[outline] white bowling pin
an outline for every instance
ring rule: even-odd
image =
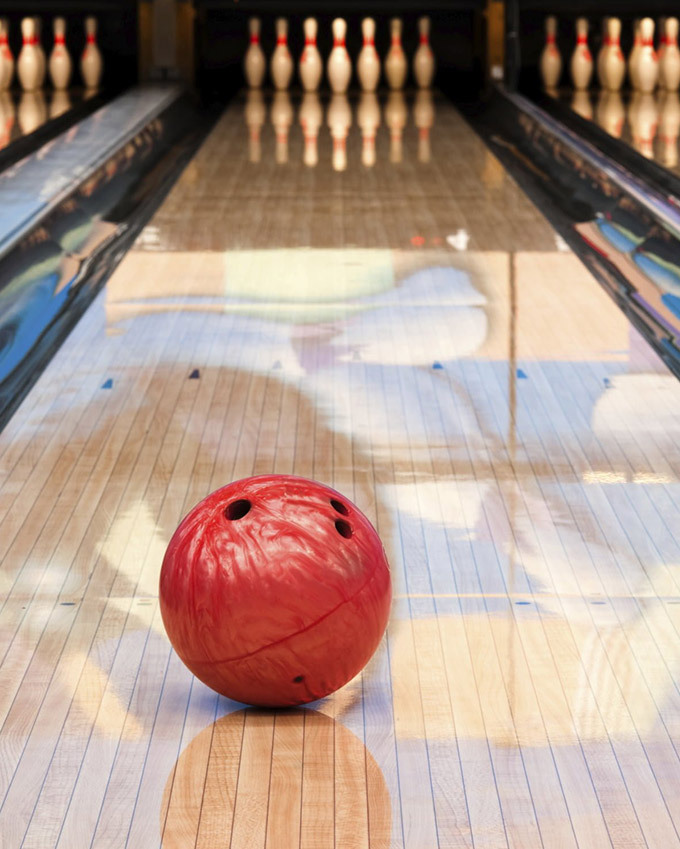
[[[266,62],[264,53],[260,45],[260,18],[252,17],[249,21],[250,42],[244,58],[244,74],[247,83],[250,88],[260,88],[263,82],[266,70]]]
[[[249,133],[249,161],[255,163],[261,162],[261,131],[266,119],[266,108],[262,92],[257,87],[253,87],[246,93],[246,103],[244,113],[245,120]],[[265,68],[264,61],[262,67]]]
[[[352,120],[351,109],[346,94],[336,94],[332,96],[328,109],[327,120],[333,142],[332,166],[335,171],[343,171],[347,168],[346,141]]]
[[[606,88],[605,79],[604,61],[608,46],[609,46],[609,37],[607,23],[609,18],[605,17],[602,20],[602,42],[595,61],[595,67],[597,78],[601,88]]]
[[[375,22],[373,18],[363,18],[362,25],[363,45],[358,57],[357,66],[357,74],[362,90],[368,92],[372,92],[376,90],[379,81],[381,69],[380,60],[375,47]]]
[[[290,128],[293,122],[294,115],[290,97],[287,91],[282,89],[275,92],[271,109],[271,122],[275,132],[276,142],[276,153],[275,157],[278,164],[282,164],[288,162],[288,140]]]
[[[621,137],[625,120],[625,109],[621,95],[619,91],[609,91],[603,90],[600,95],[597,111],[597,121],[600,127],[615,138]]]
[[[570,68],[573,85],[576,90],[583,90],[588,88],[592,76],[593,68],[593,60],[589,49],[587,40],[588,32],[588,21],[584,18],[577,18],[576,25],[577,43],[571,57]]]
[[[323,121],[323,111],[319,97],[316,92],[308,92],[304,95],[300,108],[299,119],[304,139],[304,146],[303,161],[306,166],[313,167],[318,164],[318,134]]]
[[[659,44],[657,50],[657,58],[659,66],[658,79],[658,84],[660,88],[665,88],[664,70],[662,62],[666,47],[666,18],[662,16],[658,18],[657,25],[657,31],[659,35]]]
[[[400,91],[396,90],[389,93],[387,103],[385,109],[385,122],[390,131],[390,161],[394,163],[400,163],[402,160],[402,141],[403,131],[406,125],[408,114],[404,94]]]
[[[413,71],[416,82],[419,88],[428,88],[432,85],[435,69],[435,62],[433,53],[429,43],[430,23],[430,17],[424,16],[418,20],[419,34],[419,45],[413,57]]]
[[[0,20],[0,91],[5,91],[9,89],[11,85],[14,73],[14,58],[8,44],[9,30],[8,22],[5,17]]]
[[[316,44],[318,24],[316,18],[307,18],[304,22],[303,27],[305,38],[305,46],[301,55],[299,63],[299,74],[304,90],[308,92],[317,91],[321,80],[323,69],[323,65],[321,57]]]
[[[49,59],[49,72],[52,83],[55,90],[63,90],[68,88],[72,70],[72,65],[71,58],[67,49],[65,40],[66,24],[64,17],[58,17],[54,19],[53,27],[54,29],[54,46]]]
[[[660,59],[659,64],[659,69],[660,79],[663,79],[663,87],[668,91],[677,91],[680,84],[680,51],[678,47],[678,28],[679,26],[677,17],[670,17],[665,19],[665,42],[663,55]]]
[[[35,30],[34,41],[37,49],[40,62],[40,71],[38,88],[42,88],[44,84],[47,71],[47,58],[42,43],[42,21],[40,17],[34,17],[35,25]]]
[[[101,79],[103,68],[103,63],[101,54],[96,42],[97,26],[97,20],[93,17],[87,17],[85,21],[86,44],[81,57],[80,67],[83,80],[87,89],[92,90],[97,89]]]
[[[376,161],[376,136],[380,123],[380,106],[375,92],[363,91],[361,96],[357,112],[357,123],[362,133],[362,164],[367,167],[372,167]]]
[[[634,39],[632,48],[628,58],[628,73],[631,85],[633,89],[637,90],[638,86],[637,73],[637,64],[641,45],[640,24],[640,19],[636,19],[634,23]]]
[[[603,88],[610,91],[619,91],[625,78],[626,68],[625,59],[620,47],[621,20],[611,16],[607,21],[607,47],[604,54],[600,78],[600,83]]]
[[[678,136],[680,132],[680,99],[677,90],[664,92],[661,108],[661,114],[659,127],[662,144],[662,156],[664,164],[668,167],[676,167],[678,163]]]
[[[554,16],[548,16],[545,21],[545,45],[541,54],[539,68],[544,88],[549,89],[555,89],[558,85],[562,70],[562,58],[556,43],[557,33],[557,18]]]
[[[278,90],[285,90],[289,86],[293,71],[293,61],[287,45],[287,40],[288,24],[286,18],[278,18],[276,21],[277,44],[271,58],[270,67],[270,73],[274,86]]]
[[[327,76],[332,91],[336,94],[342,94],[346,92],[351,78],[352,70],[351,61],[345,46],[345,39],[347,26],[345,20],[337,17],[332,24],[332,28],[334,39],[334,45],[327,62]]]
[[[419,161],[426,163],[430,161],[430,131],[434,123],[434,106],[432,92],[427,89],[422,89],[417,92],[413,109],[413,114],[414,122],[419,131],[418,154]]]
[[[636,73],[638,90],[645,94],[653,92],[656,86],[658,78],[658,61],[653,43],[654,33],[654,20],[646,16],[640,23],[640,51],[638,56]]]
[[[391,20],[391,45],[385,61],[385,74],[389,87],[394,90],[398,90],[404,87],[407,71],[407,64],[405,55],[401,44],[402,22],[398,17]]]
[[[35,22],[33,18],[24,18],[21,23],[23,44],[17,60],[17,74],[23,91],[34,91],[39,87],[41,66],[40,57],[35,41]]]

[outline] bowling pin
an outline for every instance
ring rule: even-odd
[[[375,47],[375,22],[373,18],[363,18],[362,25],[363,45],[358,57],[357,66],[357,73],[362,90],[366,92],[372,92],[376,90],[380,76],[380,60]]]
[[[562,58],[556,43],[557,31],[557,18],[554,16],[548,16],[545,21],[545,45],[541,54],[539,67],[544,89],[555,89],[558,85],[562,70]]]
[[[407,72],[407,63],[401,42],[402,26],[402,20],[394,17],[391,21],[391,46],[386,58],[385,65],[385,74],[389,87],[394,90],[398,90],[403,88]]]
[[[332,91],[336,94],[342,94],[346,92],[351,78],[352,70],[351,61],[345,46],[345,39],[347,26],[345,20],[337,17],[332,24],[332,30],[334,38],[334,45],[327,62],[327,76]]]
[[[659,131],[662,144],[662,155],[663,163],[668,167],[676,167],[678,163],[678,136],[680,132],[680,99],[677,90],[664,91],[661,107],[661,113]]]
[[[39,53],[35,41],[35,19],[26,17],[22,20],[21,25],[23,44],[17,60],[17,74],[23,91],[34,91],[39,87],[41,66]]]
[[[49,59],[49,73],[54,89],[60,91],[68,88],[72,70],[72,64],[70,56],[66,46],[65,39],[66,23],[64,17],[58,17],[54,19],[53,27],[54,29],[54,46]]]
[[[607,46],[602,61],[602,65],[597,67],[601,87],[609,91],[620,91],[626,72],[626,63],[620,45],[621,20],[611,16],[607,21]]]
[[[577,43],[571,57],[570,68],[573,85],[576,90],[583,90],[588,88],[592,76],[593,68],[593,60],[587,43],[588,29],[588,22],[586,18],[577,18],[576,25]]]
[[[288,89],[293,71],[293,61],[287,45],[287,40],[288,24],[286,18],[278,18],[276,21],[277,44],[271,58],[270,67],[270,74],[275,88],[280,91]]]
[[[14,73],[14,58],[8,44],[9,30],[7,18],[2,18],[0,21],[0,92],[8,90],[11,85]]]
[[[429,43],[430,23],[430,17],[424,16],[418,20],[419,34],[419,45],[413,57],[413,73],[419,88],[429,88],[433,81],[435,69],[435,63],[434,56]]]
[[[276,142],[276,154],[275,156],[277,164],[283,164],[288,162],[288,141],[290,128],[293,122],[294,115],[289,94],[284,90],[279,90],[275,92],[271,109],[271,122],[275,132]]]
[[[103,67],[102,57],[96,42],[97,26],[97,20],[93,17],[87,17],[85,21],[86,45],[82,55],[80,65],[82,77],[86,88],[92,90],[98,88],[101,78]]]
[[[367,167],[372,167],[376,161],[376,136],[380,123],[380,106],[376,94],[372,92],[364,91],[361,96],[357,112],[357,122],[362,134],[362,164]]]
[[[347,168],[346,141],[352,120],[351,109],[346,95],[337,93],[332,96],[328,109],[327,120],[333,142],[332,166],[335,171],[343,171]]]
[[[260,18],[252,17],[249,21],[250,43],[244,58],[244,74],[247,83],[250,88],[260,88],[263,82],[266,69],[266,62],[264,54],[260,45]]]
[[[389,93],[387,103],[385,109],[385,122],[390,131],[390,162],[399,164],[402,160],[402,138],[408,115],[404,94],[400,91],[396,90]]]
[[[316,44],[318,24],[316,19],[310,17],[305,20],[303,26],[305,37],[305,46],[301,55],[299,65],[299,74],[304,90],[308,92],[317,91],[321,80],[323,69],[323,64]]]
[[[654,22],[651,18],[647,17],[640,22],[640,48],[637,63],[636,73],[638,90],[644,94],[648,94],[654,91],[658,78],[658,61],[653,43],[654,33]]]
[[[606,88],[604,81],[605,72],[604,71],[604,60],[609,44],[609,38],[607,24],[609,18],[605,17],[602,20],[602,42],[595,63],[596,75],[601,87]]]
[[[431,157],[430,150],[430,131],[434,123],[434,108],[432,92],[428,89],[422,89],[417,92],[413,110],[414,123],[418,129],[419,136],[418,147],[418,157],[419,161],[425,163],[429,162]]]
[[[660,88],[665,88],[664,71],[662,63],[666,48],[666,18],[662,16],[658,18],[657,25],[657,31],[659,34],[659,45],[657,49],[657,57],[659,65],[658,84]]]
[[[659,69],[660,79],[663,79],[663,87],[668,91],[677,91],[680,84],[680,51],[678,47],[678,28],[679,26],[677,17],[670,17],[665,19],[665,42],[663,55],[660,59],[659,64]]]
[[[304,95],[300,108],[299,119],[304,139],[304,146],[303,161],[306,166],[313,167],[318,164],[318,134],[323,121],[323,111],[319,97],[316,92],[308,92]]]
[[[35,17],[35,31],[34,40],[38,53],[40,65],[38,88],[42,88],[44,84],[47,70],[47,58],[42,43],[42,38],[41,34],[42,30],[42,21],[40,17]]]
[[[257,87],[253,87],[246,93],[246,103],[244,113],[245,120],[249,133],[249,161],[255,163],[259,163],[261,159],[261,131],[266,119],[266,108],[262,92]],[[263,62],[262,69],[265,67]]]
[[[638,86],[637,75],[637,63],[641,45],[640,24],[640,19],[636,19],[634,23],[634,40],[632,48],[628,58],[628,73],[631,85],[633,89],[637,90]]]

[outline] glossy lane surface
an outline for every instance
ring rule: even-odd
[[[7,846],[394,847],[676,847],[680,825],[680,640],[678,499],[680,387],[453,109],[437,99],[382,97],[355,102],[253,98],[230,107],[99,298],[0,436],[1,682],[0,832]],[[393,570],[394,604],[386,638],[366,670],[333,696],[292,714],[245,711],[193,680],[166,640],[157,601],[158,575],[165,547],[181,517],[207,493],[236,478],[274,472],[314,477],[345,494],[364,511],[382,536]]]

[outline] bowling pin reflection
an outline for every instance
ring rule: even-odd
[[[660,106],[660,124],[659,131],[662,144],[662,160],[664,165],[671,168],[677,167],[678,161],[678,136],[680,129],[680,98],[677,91],[666,91],[661,95]]]
[[[315,167],[318,162],[318,134],[323,121],[323,111],[319,97],[316,91],[309,91],[303,97],[299,112],[299,121],[303,132],[304,142],[303,163],[309,167]]]
[[[658,112],[654,95],[650,93],[634,92],[628,114],[628,118],[633,138],[633,146],[644,156],[651,159],[654,154],[654,139],[656,135],[658,120]]]
[[[606,132],[616,138],[620,138],[622,133],[625,120],[625,109],[621,95],[618,91],[602,91],[599,97],[597,109],[597,123]]]
[[[375,92],[362,92],[357,112],[357,123],[361,130],[362,136],[362,164],[367,167],[372,167],[376,161],[376,135],[381,119],[379,102]]]
[[[280,90],[275,92],[271,109],[271,120],[276,136],[276,163],[283,164],[288,162],[288,140],[290,128],[293,122],[294,114],[290,97],[287,91]]]
[[[246,96],[246,103],[244,111],[245,121],[249,131],[249,161],[255,163],[259,163],[261,159],[261,130],[265,122],[266,116],[266,108],[262,92],[258,89],[249,89]]]
[[[408,115],[405,98],[401,91],[391,91],[388,96],[387,102],[385,108],[385,121],[390,131],[390,161],[393,163],[401,163],[403,154],[402,141],[403,131],[406,125]]]
[[[61,89],[53,92],[50,104],[49,113],[50,118],[53,119],[58,117],[68,111],[71,107],[71,101],[69,93],[67,89]]]
[[[13,129],[15,120],[15,108],[13,99],[9,91],[0,91],[0,150],[8,145],[11,139]]]
[[[39,90],[27,91],[22,93],[18,111],[18,120],[19,126],[23,134],[26,135],[34,131],[43,124],[44,124],[47,118],[47,111],[44,94]]]
[[[350,105],[346,95],[342,94],[334,94],[331,99],[327,115],[327,122],[333,141],[332,167],[335,171],[346,171],[347,164],[346,141],[352,122],[352,115]]]
[[[591,99],[588,90],[574,90],[571,105],[571,107],[574,112],[587,120],[593,120],[593,111]]]
[[[416,95],[414,106],[414,122],[419,131],[418,154],[418,158],[420,162],[426,163],[430,161],[431,154],[430,147],[430,131],[434,123],[434,106],[432,93],[430,89],[420,89]]]

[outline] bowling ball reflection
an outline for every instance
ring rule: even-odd
[[[182,753],[165,786],[160,821],[164,849],[204,848],[229,846],[233,849],[256,846],[290,849],[301,846],[329,849],[338,846],[370,847],[374,849],[389,849],[391,836],[391,808],[388,790],[381,770],[360,739],[335,720],[314,710],[268,711],[247,708],[227,715],[202,730]]]

